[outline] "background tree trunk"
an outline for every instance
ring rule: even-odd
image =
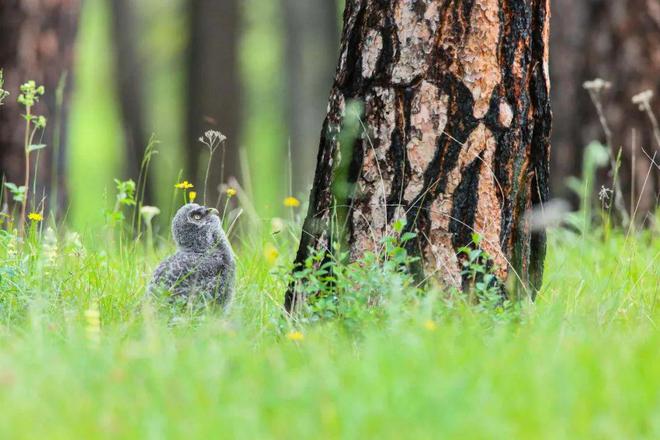
[[[141,165],[149,140],[149,136],[145,127],[144,96],[142,65],[136,52],[136,44],[140,41],[135,12],[132,0],[110,0],[111,10],[111,17],[115,54],[115,66],[117,90],[121,112],[121,118],[126,148],[126,156],[125,165],[129,177],[138,183]],[[144,193],[144,204],[154,203],[153,189],[149,179],[145,182]]]
[[[0,28],[2,32],[0,43],[0,68],[4,69],[6,89],[11,92],[0,112],[0,174],[4,174],[7,180],[22,185],[24,178],[24,154],[23,139],[25,123],[22,117],[24,110],[16,101],[19,93],[19,86],[30,79],[45,87],[46,93],[34,109],[36,113],[48,117],[48,123],[41,143],[47,144],[47,148],[39,151],[39,165],[36,171],[37,191],[29,197],[39,203],[43,196],[53,195],[53,200],[48,201],[51,207],[66,206],[66,176],[67,126],[72,78],[73,47],[77,28],[80,5],[77,0],[37,0],[29,2],[16,0],[3,0],[0,4]],[[58,104],[57,91],[61,81],[61,98]]]
[[[436,278],[444,285],[462,287],[459,247],[471,244],[472,231],[482,235],[482,247],[491,257],[501,280],[512,274],[521,284],[540,288],[546,243],[544,231],[533,231],[525,213],[547,199],[550,124],[548,63],[549,1],[541,0],[528,2],[491,0],[460,2],[440,0],[404,0],[397,2],[347,0],[339,64],[323,128],[313,189],[296,260],[297,268],[308,258],[310,249],[327,250],[337,238],[330,221],[345,205],[346,236],[352,260],[369,251],[377,251],[382,237],[392,233],[392,224],[398,219],[407,219],[407,228],[418,235],[410,244],[410,251],[420,256],[419,275]],[[354,99],[364,102],[363,131],[352,145],[347,145],[345,137],[347,103]],[[294,287],[287,293],[286,304],[289,311],[298,300]]]
[[[653,112],[660,115],[660,82],[657,75],[660,70],[660,4],[655,0],[590,0],[579,2],[556,0],[552,50],[553,56],[552,70],[554,89],[553,105],[556,115],[553,133],[554,175],[559,176],[552,182],[555,194],[566,195],[564,176],[579,174],[583,148],[592,140],[605,141],[605,137],[589,95],[582,87],[583,82],[599,77],[612,83],[612,88],[605,92],[603,105],[613,136],[614,150],[622,149],[621,181],[628,211],[632,211],[639,200],[637,219],[642,222],[657,207],[660,188],[660,171],[651,165],[642,148],[651,156],[660,148],[655,141],[649,121],[631,102],[632,96],[646,89],[654,90],[656,98],[652,102]],[[612,188],[611,175],[600,175],[598,184]],[[633,145],[633,130],[636,138]]]
[[[227,138],[223,164],[222,147],[216,151],[209,179],[208,192],[208,204],[215,204],[218,196],[217,188],[219,184],[226,182],[229,177],[240,177],[239,149],[242,114],[238,53],[240,9],[238,0],[191,0],[189,29],[191,33],[189,50],[188,71],[188,91],[186,147],[188,161],[185,178],[195,179],[198,184],[200,197],[204,194],[202,188],[208,151],[197,139],[208,129],[220,130]]]
[[[588,94],[583,88],[582,83],[590,78],[584,78],[585,43],[588,30],[589,10],[589,1],[554,0],[551,24],[552,31],[550,49],[552,61],[550,65],[552,88],[551,96],[553,105],[552,160],[551,187],[554,196],[569,199],[577,208],[577,198],[566,185],[568,176],[580,177],[583,151],[589,142],[600,137],[598,132],[593,132],[593,126],[588,130],[576,121],[587,119],[579,115],[596,115]]]
[[[288,128],[292,155],[292,167],[294,171],[292,178],[293,194],[299,194],[309,190],[313,177],[315,150],[312,146],[317,144],[321,122],[326,111],[328,90],[332,83],[333,73],[339,45],[339,32],[337,20],[337,0],[283,0],[286,35],[286,44],[287,94],[286,99]]]

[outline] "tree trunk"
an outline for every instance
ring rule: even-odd
[[[186,148],[188,159],[185,177],[196,181],[200,190],[198,194],[203,195],[204,175],[208,157],[208,151],[197,139],[210,129],[221,131],[227,138],[226,144],[218,149],[214,156],[208,186],[208,204],[215,204],[218,197],[217,187],[231,177],[240,177],[239,146],[242,115],[238,52],[240,16],[239,0],[192,0],[190,12],[190,39],[188,69],[188,92]],[[227,147],[223,158],[223,147]]]
[[[36,192],[32,193],[32,180],[30,184],[30,201],[39,204],[44,196],[53,196],[48,205],[52,208],[66,206],[66,160],[69,106],[72,78],[73,48],[77,27],[80,4],[75,0],[41,0],[33,1],[3,0],[0,4],[0,28],[2,32],[0,43],[0,69],[4,69],[5,87],[11,93],[0,110],[0,174],[4,174],[6,180],[22,186],[24,179],[24,139],[25,122],[22,116],[24,109],[16,102],[20,85],[29,80],[45,86],[46,92],[34,109],[37,114],[45,116],[49,121],[40,143],[46,144],[48,148],[39,151],[38,169],[33,169],[36,180]],[[58,99],[58,88],[59,84],[62,97]],[[38,155],[32,154],[33,160]]]
[[[470,245],[473,231],[482,236],[482,247],[490,256],[500,281],[512,276],[523,286],[540,287],[546,243],[544,231],[533,230],[525,213],[547,199],[550,124],[548,63],[549,1],[479,0],[460,2],[445,0],[404,0],[397,2],[347,0],[339,64],[323,128],[313,189],[295,264],[299,269],[312,250],[329,250],[338,239],[331,221],[345,205],[346,239],[353,261],[368,251],[378,251],[382,237],[391,234],[393,222],[405,218],[408,230],[418,233],[408,249],[422,258],[416,271],[421,278],[433,278],[446,286],[462,287],[460,247]],[[347,145],[345,112],[351,99],[364,102],[363,131],[352,145]],[[293,285],[287,294],[286,307],[290,310],[300,300]]]
[[[588,28],[589,12],[588,1],[556,0],[553,4],[551,45],[550,49],[552,61],[550,68],[552,87],[551,97],[554,111],[552,137],[552,159],[551,188],[554,196],[568,199],[577,207],[577,198],[566,185],[568,176],[580,177],[581,173],[583,150],[589,142],[599,137],[599,131],[593,132],[594,126],[587,130],[579,124],[582,114],[594,115],[594,111],[587,92],[583,89],[582,84],[590,78],[582,78],[584,74],[585,44]]]
[[[313,179],[314,159],[314,149],[309,147],[318,143],[318,135],[327,104],[327,94],[332,82],[334,66],[339,45],[339,35],[337,19],[337,0],[283,0],[286,29],[287,113],[293,172],[292,181],[293,195],[308,191]]]
[[[643,222],[657,207],[660,190],[660,174],[657,167],[652,166],[642,149],[651,157],[660,147],[655,140],[649,119],[631,102],[632,96],[646,89],[654,90],[655,98],[651,103],[654,114],[660,115],[660,82],[657,75],[660,70],[660,3],[656,0],[591,0],[580,2],[557,0],[556,30],[553,34],[553,68],[555,100],[553,101],[557,116],[553,137],[554,162],[557,167],[555,175],[574,174],[578,171],[575,164],[581,164],[581,150],[592,140],[605,141],[605,136],[588,93],[581,87],[585,81],[598,78],[611,82],[612,87],[604,93],[604,112],[612,133],[615,154],[622,148],[621,182],[628,212],[632,213],[639,202],[636,215],[638,222]],[[601,185],[612,188],[611,174],[599,176],[597,188]],[[558,193],[562,193],[563,182],[557,180],[553,186]]]
[[[111,8],[111,16],[115,55],[116,86],[121,110],[121,118],[126,148],[126,169],[130,178],[137,182],[140,176],[141,164],[144,158],[149,139],[145,125],[143,76],[141,63],[136,52],[136,44],[139,40],[139,36],[134,7],[132,0],[110,0]],[[144,204],[154,203],[153,190],[149,178],[144,184]]]

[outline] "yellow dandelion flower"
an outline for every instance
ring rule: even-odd
[[[302,332],[295,330],[297,331],[292,331],[288,333],[287,334],[286,336],[289,340],[297,342],[304,340],[304,335]]]
[[[197,192],[193,191],[190,191],[189,194],[189,199],[190,203],[193,203],[195,200],[197,196]]]
[[[43,217],[42,214],[34,212],[33,212],[28,215],[28,219],[35,222],[39,222],[43,221]]]
[[[430,320],[425,321],[423,325],[426,330],[430,331],[434,331],[437,329],[437,325],[434,321],[429,319]]]
[[[272,243],[268,243],[264,248],[263,254],[269,264],[273,265],[276,261],[279,255],[279,251],[277,249]]]
[[[300,201],[296,198],[292,196],[288,196],[290,197],[286,197],[283,202],[285,207],[299,207],[300,205]]]
[[[185,181],[175,184],[175,188],[182,189],[189,189],[194,187],[195,186],[186,180],[183,180]]]
[[[237,190],[234,188],[230,187],[226,189],[226,193],[228,197],[232,197],[236,195],[237,194]]]

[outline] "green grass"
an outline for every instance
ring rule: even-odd
[[[383,319],[363,324],[356,334],[348,334],[339,323],[309,324],[284,321],[280,306],[285,282],[265,260],[262,250],[269,237],[255,233],[238,248],[239,272],[236,300],[230,312],[177,313],[142,299],[150,271],[168,249],[146,254],[141,245],[113,243],[103,231],[82,238],[85,251],[61,240],[51,265],[40,241],[33,237],[26,253],[13,254],[9,236],[3,236],[0,247],[0,438],[530,438],[660,438],[660,334],[655,323],[659,317],[660,243],[646,233],[628,238],[616,234],[604,242],[595,236],[580,237],[560,230],[552,232],[544,290],[535,304],[526,304],[515,312],[483,311],[458,299],[448,300],[436,292],[404,303],[392,301]],[[293,256],[294,240],[279,238],[279,264],[283,265]],[[84,311],[99,304],[101,326],[99,343],[95,342],[94,326]],[[292,329],[301,330],[305,339],[295,342],[285,336]],[[429,331],[429,318],[437,325]]]

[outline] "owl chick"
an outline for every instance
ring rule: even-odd
[[[233,296],[235,277],[235,261],[232,249],[223,231],[217,209],[190,203],[179,208],[172,222],[172,233],[177,249],[176,253],[162,261],[154,273],[149,288],[150,293],[159,288],[168,292],[174,297],[191,299],[196,294],[214,300],[223,305],[227,304]]]

